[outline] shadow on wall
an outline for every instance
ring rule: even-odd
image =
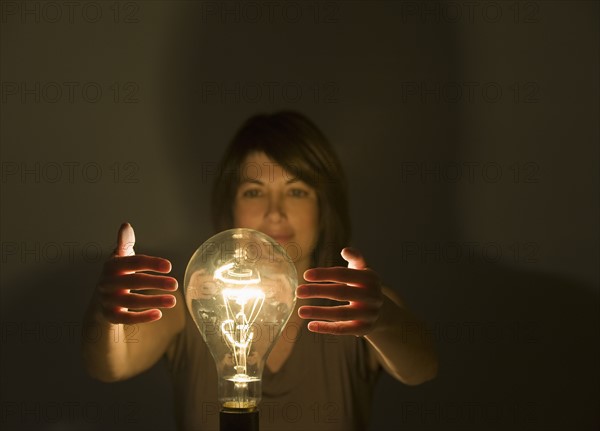
[[[24,276],[10,288],[12,296],[4,295],[2,316],[2,428],[14,430],[175,430],[170,381],[166,365],[161,362],[146,372],[127,381],[107,384],[93,380],[85,372],[80,350],[82,319],[101,271],[103,260],[92,263],[77,262],[67,267],[46,265],[45,269]],[[144,250],[140,245],[138,253],[162,256],[172,260],[174,276],[182,283],[187,257],[179,259],[167,251]],[[128,341],[135,341],[135,330],[127,335]],[[88,336],[93,340],[97,335],[92,331]]]
[[[420,281],[425,288],[414,298],[426,311],[440,355],[440,367],[437,379],[418,387],[408,387],[397,384],[389,378],[383,378],[377,393],[373,429],[448,430],[537,430],[594,429],[600,423],[597,408],[599,396],[598,378],[598,297],[591,294],[591,288],[571,279],[514,270],[496,265],[465,265],[413,268],[405,283]]]

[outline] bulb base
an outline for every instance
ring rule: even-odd
[[[220,431],[259,431],[259,413],[258,409],[229,409],[225,408],[220,411]]]

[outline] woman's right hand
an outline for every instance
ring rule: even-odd
[[[159,320],[162,316],[161,308],[173,308],[177,300],[173,294],[160,294],[163,292],[153,292],[149,294],[135,293],[139,290],[156,290],[170,292],[177,290],[178,284],[176,279],[168,276],[149,274],[141,271],[149,271],[166,274],[170,272],[172,267],[169,260],[158,257],[142,255],[136,255],[133,248],[135,243],[135,235],[133,229],[129,223],[125,223],[119,228],[117,247],[111,257],[105,264],[97,288],[98,297],[102,314],[107,321],[114,324],[125,324],[129,325]]]

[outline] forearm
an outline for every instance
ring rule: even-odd
[[[162,310],[162,318],[156,321],[132,325],[114,324],[106,320],[102,314],[99,302],[96,295],[91,302],[84,319],[84,332],[82,342],[82,350],[85,366],[89,374],[96,379],[107,382],[112,382],[130,378],[152,367],[163,355],[174,336],[183,329],[184,322],[183,299],[179,292],[175,292],[178,301],[174,308]],[[148,290],[147,293],[155,293],[158,291]]]
[[[127,360],[128,356],[126,338],[126,332],[123,324],[111,324],[102,315],[96,295],[91,301],[84,317],[82,339],[82,353],[85,367],[89,375],[94,378],[106,382],[113,382],[127,378]]]
[[[438,365],[431,335],[424,324],[406,308],[393,300],[388,296],[384,294],[384,302],[382,306],[381,313],[376,325],[372,332],[365,336],[377,353],[380,364],[393,376],[407,385],[417,385],[435,377]]]

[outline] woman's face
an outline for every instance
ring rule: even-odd
[[[234,227],[256,229],[272,237],[285,248],[299,271],[303,271],[309,267],[312,252],[317,243],[319,210],[316,191],[311,187],[288,172],[274,162],[263,153],[251,153],[240,168],[241,182],[235,197],[233,209]]]

